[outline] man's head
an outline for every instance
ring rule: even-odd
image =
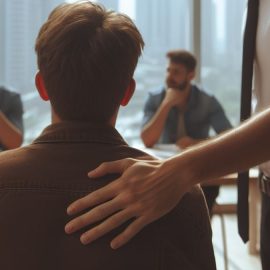
[[[127,16],[106,10],[102,6],[86,1],[69,4],[63,4],[54,9],[47,20],[41,28],[36,41],[36,49],[39,72],[36,78],[36,85],[44,99],[50,99],[54,111],[61,120],[101,122],[108,123],[118,110],[120,104],[126,105],[134,90],[135,86],[133,74],[144,44],[143,40],[137,28]]]
[[[173,50],[175,51],[170,51],[167,53],[167,57],[169,61],[168,63],[166,79],[167,86],[170,88],[175,88],[181,90],[185,90],[189,86],[191,81],[194,77],[195,76],[196,60],[194,56],[190,53],[188,51],[182,50]]]

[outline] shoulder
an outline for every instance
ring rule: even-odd
[[[0,87],[0,97],[2,98],[11,99],[16,98],[20,98],[20,94],[14,91],[9,90],[1,86]]]
[[[193,84],[192,86],[192,90],[193,94],[200,98],[211,99],[213,96],[204,89],[201,87],[197,85]]]
[[[11,106],[20,107],[21,101],[21,97],[19,93],[12,91],[5,89],[7,88],[1,87],[0,88],[0,103],[1,107],[7,107]]]
[[[150,110],[152,111],[157,109],[161,103],[164,98],[165,94],[165,89],[164,87],[160,87],[158,88],[157,88],[148,92],[148,97],[146,99],[145,103],[144,110]]]
[[[217,99],[214,95],[208,92],[200,87],[196,85],[192,85],[192,95],[197,99],[200,101],[203,101],[209,104],[214,105],[220,105],[220,104]]]
[[[148,92],[148,97],[146,101],[146,105],[151,106],[159,106],[163,99],[165,95],[165,87],[162,86]]]
[[[18,179],[18,175],[20,175],[23,171],[23,170],[27,170],[29,169],[29,165],[27,155],[28,151],[28,149],[27,145],[26,147],[21,147],[16,149],[8,150],[4,151],[0,153],[0,185],[14,181],[14,179]],[[24,169],[22,170],[22,168],[26,168]]]
[[[158,98],[164,95],[165,91],[165,87],[163,86],[161,86],[154,89],[152,89],[147,93],[151,96],[149,97]]]
[[[17,164],[19,162],[29,162],[24,159],[28,156],[31,156],[32,146],[32,144],[30,144],[28,145],[14,149],[8,150],[6,150],[2,152],[0,152],[0,173],[2,172],[3,166],[8,166],[13,164]]]

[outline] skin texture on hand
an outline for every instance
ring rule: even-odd
[[[88,244],[132,218],[135,218],[126,229],[111,242],[111,248],[118,248],[126,243],[148,224],[156,220],[172,210],[182,197],[194,184],[223,176],[227,174],[248,169],[270,159],[270,109],[253,118],[237,128],[188,149],[181,154],[164,161],[143,161],[132,159],[126,159],[112,162],[104,163],[88,175],[93,178],[102,176],[108,173],[120,173],[121,177],[104,187],[71,204],[66,212],[71,215],[78,213],[84,209],[98,205],[85,214],[76,218],[68,223],[65,228],[67,233],[72,233],[89,224],[102,220],[104,221],[81,236],[82,243]]]
[[[191,187],[184,181],[178,181],[178,177],[172,177],[170,167],[166,165],[164,171],[162,167],[166,163],[163,161],[141,161],[129,158],[123,160],[104,163],[88,175],[91,177],[100,177],[108,173],[120,173],[122,176],[108,185],[95,192],[88,195],[70,205],[67,211],[69,215],[77,214],[82,210],[103,202],[108,201],[96,207],[85,214],[76,218],[68,223],[65,228],[67,233],[71,233],[81,228],[110,216],[110,217],[99,225],[83,234],[80,241],[84,244],[88,244],[132,218],[136,218],[126,229],[111,242],[111,247],[115,249],[122,246],[126,243],[148,224],[158,219],[173,209],[182,197],[176,186],[181,183],[182,195]],[[175,180],[176,179],[176,183],[172,183],[169,179]],[[169,181],[162,181],[165,177]],[[162,170],[162,175],[158,175]]]

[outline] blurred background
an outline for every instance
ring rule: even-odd
[[[136,92],[130,105],[120,111],[120,116],[117,123],[117,127],[127,141],[134,146],[142,145],[139,138],[139,134],[143,105],[149,91],[163,84],[166,67],[166,59],[165,55],[168,50],[180,48],[189,50],[195,54],[199,61],[199,66],[196,79],[203,89],[214,94],[222,104],[233,125],[237,125],[239,121],[239,103],[240,91],[243,19],[246,6],[246,0],[151,0],[103,0],[97,1],[107,7],[128,14],[135,22],[144,37],[146,46],[135,73],[137,84]],[[57,0],[0,0],[0,85],[4,85],[21,93],[24,104],[25,136],[25,143],[31,142],[50,121],[50,113],[48,105],[40,100],[34,85],[34,76],[37,69],[34,49],[35,39],[41,25],[46,19],[50,11],[57,5],[65,1]]]

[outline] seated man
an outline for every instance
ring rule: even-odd
[[[49,100],[52,108],[52,122],[32,144],[16,150],[7,151],[0,155],[0,269],[11,270],[63,269],[67,270],[98,269],[136,270],[171,269],[209,270],[216,269],[211,240],[211,229],[204,200],[200,189],[196,186],[186,194],[181,203],[169,214],[144,230],[132,241],[116,251],[110,248],[109,241],[119,232],[119,228],[90,245],[81,245],[80,236],[89,226],[74,234],[69,235],[65,233],[64,226],[70,219],[65,211],[69,204],[80,197],[100,188],[115,179],[118,175],[111,175],[96,181],[89,181],[87,174],[89,168],[93,169],[103,162],[129,157],[144,157],[144,153],[128,146],[114,127],[119,106],[127,104],[135,88],[133,74],[144,43],[141,36],[134,24],[129,18],[87,1],[61,5],[52,12],[40,31],[36,41],[36,48],[39,71],[36,76],[36,85],[40,95],[45,100]],[[86,225],[82,217],[81,224]]]
[[[232,127],[224,112],[223,108],[214,96],[210,96],[191,82],[194,79],[196,66],[196,59],[190,52],[182,50],[175,50],[167,53],[168,62],[166,80],[166,86],[159,89],[151,93],[146,102],[144,110],[143,126],[141,137],[146,147],[151,147],[159,141],[161,143],[175,143],[182,149],[195,144],[209,137],[209,130],[211,126],[216,133],[220,133]],[[211,213],[212,208],[219,191],[219,186],[211,186],[209,187],[203,187],[208,207]]]
[[[14,92],[10,91],[3,87],[0,87],[0,152],[2,151],[11,149],[19,147],[22,143],[23,139],[23,108],[21,100],[20,95]]]

